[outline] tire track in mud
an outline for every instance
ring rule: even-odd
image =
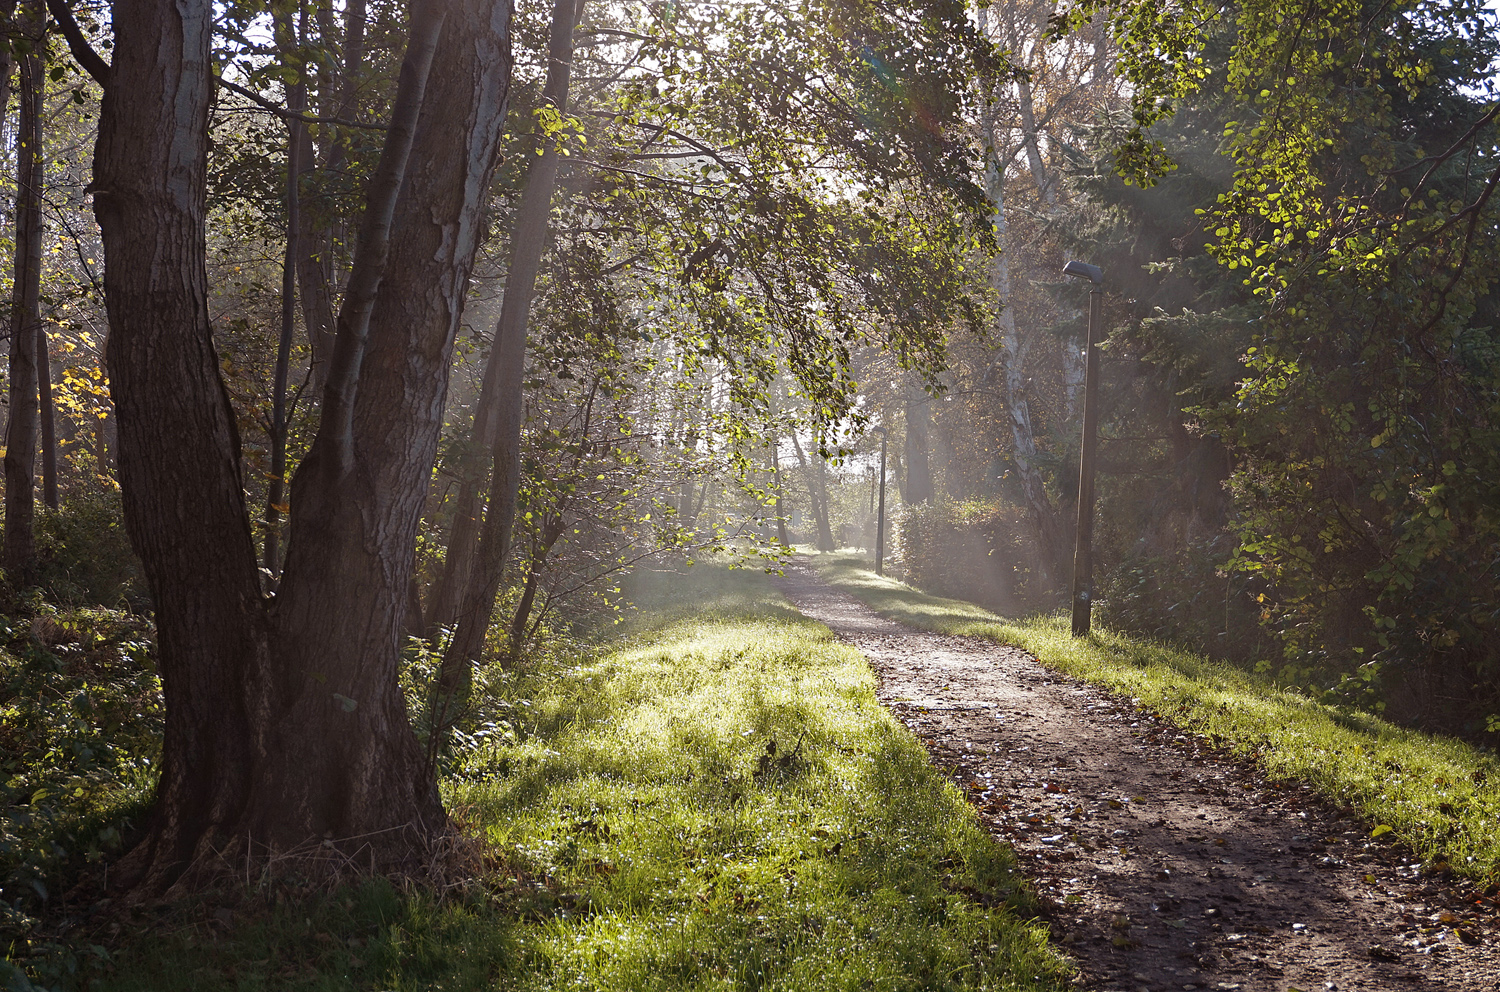
[[[1153,719],[1128,699],[1048,670],[1020,649],[907,628],[826,585],[806,563],[794,562],[777,585],[799,610],[863,652],[880,676],[880,700],[925,743],[933,760],[964,790],[995,838],[1010,844],[1045,904],[1055,938],[1080,965],[1080,987],[1104,992],[1350,990],[1500,990],[1500,935],[1494,898],[1445,872],[1426,873],[1408,852],[1369,840],[1369,826],[1324,804],[1305,785],[1269,782],[1254,769],[1217,751],[1206,739]]]

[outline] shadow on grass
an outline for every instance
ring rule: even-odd
[[[872,674],[862,656],[787,607],[761,575],[705,573],[693,591],[669,586],[648,591],[659,612],[635,615],[623,640],[511,685],[528,696],[520,738],[481,750],[446,787],[450,803],[482,831],[491,852],[492,873],[464,899],[443,903],[378,885],[259,911],[234,906],[230,929],[207,905],[179,936],[132,949],[110,989],[345,989],[777,989],[792,992],[1004,988],[1030,992],[1065,988],[1068,968],[1034,921],[1010,852],[983,832],[967,803],[930,765],[918,742],[877,704]]]

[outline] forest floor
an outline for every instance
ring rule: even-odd
[[[1500,990],[1500,929],[1493,905],[1471,882],[1431,868],[1400,845],[1372,838],[1372,824],[1321,799],[1309,785],[1273,780],[1200,736],[1159,720],[1130,698],[1048,669],[1025,651],[973,637],[951,636],[902,625],[832,587],[803,559],[790,565],[778,586],[800,611],[864,653],[879,674],[879,698],[926,746],[933,760],[967,795],[994,838],[1011,845],[1045,903],[1055,939],[1078,961],[1080,986],[1093,990],[1235,990],[1269,992],[1357,989]]]

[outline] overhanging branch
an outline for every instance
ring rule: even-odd
[[[107,88],[109,84],[110,67],[92,47],[83,33],[72,12],[68,0],[47,0],[48,11],[57,22],[68,44],[71,53],[80,66],[101,86]]]

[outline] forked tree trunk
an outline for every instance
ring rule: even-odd
[[[389,217],[389,278],[364,274],[368,331],[343,350],[359,359],[338,382],[337,416],[326,420],[294,483],[288,556],[279,593],[266,609],[239,471],[239,440],[214,349],[208,316],[204,221],[214,6],[209,0],[118,0],[113,11],[114,65],[98,73],[106,83],[95,162],[95,211],[105,243],[109,368],[118,421],[120,471],[127,527],[154,598],[166,712],[161,778],[149,833],[111,878],[140,892],[160,892],[202,859],[329,842],[363,864],[397,867],[446,824],[436,787],[408,724],[396,677],[400,625],[417,521],[440,425],[447,363],[478,235],[480,207],[502,128],[510,70],[508,2],[461,0],[450,4],[424,101],[421,31],[414,29],[390,134],[398,136],[405,108],[419,107],[410,167],[383,168],[365,215],[370,225]],[[413,24],[431,23],[433,8],[418,0]]]
[[[265,811],[295,809],[292,834],[319,826],[340,838],[387,830],[386,852],[399,856],[401,844],[427,837],[445,822],[431,767],[412,733],[397,679],[417,533],[441,431],[452,351],[483,224],[482,210],[503,130],[510,71],[510,4],[484,0],[438,1],[446,16],[391,226],[389,257],[375,297],[349,397],[346,358],[357,350],[344,312],[361,307],[361,251],[356,251],[333,357],[318,436],[293,481],[288,554],[273,612],[276,654],[292,673],[308,673],[287,684],[269,758],[280,782],[257,795]]]
[[[41,146],[41,123],[44,82],[42,61],[35,49],[20,58],[20,108],[18,133],[16,223],[9,371],[9,420],[6,428],[4,559],[8,579],[15,585],[30,583],[35,560],[34,513],[35,466],[38,420],[38,366],[45,356],[38,356],[38,339],[45,340],[45,332],[40,330],[39,294],[41,259],[41,187],[43,176]],[[29,15],[25,20],[34,28],[36,20]]]

